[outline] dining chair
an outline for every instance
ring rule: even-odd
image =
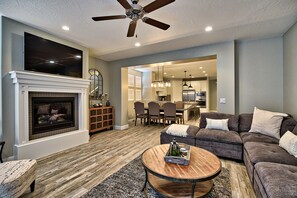
[[[175,101],[174,103],[176,104],[176,108],[179,109],[184,109],[185,107],[185,105],[183,101]],[[184,113],[177,113],[178,116],[183,117],[181,119],[181,123],[184,124]]]
[[[164,117],[160,114],[160,105],[158,103],[154,102],[150,102],[148,103],[149,119],[148,123],[150,126],[150,121],[152,120],[157,122],[157,120],[160,125],[160,120],[163,120]]]
[[[164,119],[163,123],[165,126],[167,120],[168,121],[172,121],[170,122],[174,121],[176,123],[180,123],[181,118],[182,120],[182,115],[178,115],[176,112],[176,106],[177,106],[176,104],[171,102],[168,102],[163,105],[164,109]]]
[[[140,118],[141,122],[142,125],[142,119],[144,119],[144,124],[146,123],[148,118],[148,114],[146,113],[145,112],[144,107],[144,103],[137,101],[139,102],[135,102],[134,104],[135,114],[135,125],[136,127],[137,119],[138,118]]]
[[[2,154],[3,149],[5,142],[4,141],[0,141],[0,147],[1,145],[0,154],[0,162],[3,163]]]

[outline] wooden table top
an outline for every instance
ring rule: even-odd
[[[168,179],[186,181],[203,181],[211,179],[215,177],[220,173],[221,169],[221,163],[218,157],[206,150],[193,146],[191,146],[191,151],[190,162],[188,166],[183,165],[179,165],[165,162],[164,157],[169,148],[169,144],[162,144],[164,145],[159,145],[151,148],[145,151],[142,155],[141,159],[144,166],[149,172],[160,177],[163,177]]]

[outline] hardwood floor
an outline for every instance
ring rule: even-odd
[[[79,197],[101,182],[109,176],[120,169],[142,153],[146,149],[159,144],[160,132],[163,126],[150,126],[142,127],[139,122],[135,128],[132,123],[130,128],[122,131],[116,130],[112,130],[99,133],[92,135],[89,143],[85,144],[45,157],[38,160],[36,184],[35,191],[31,194],[29,188],[22,197],[72,197]],[[230,170],[231,175],[232,197],[255,197],[253,190],[246,172],[245,166],[241,163],[222,159],[222,165]],[[198,122],[191,122],[192,125]]]

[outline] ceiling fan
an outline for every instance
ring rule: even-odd
[[[106,16],[92,17],[93,20],[96,21],[110,20],[119,19],[123,19],[128,18],[132,19],[132,20],[129,25],[127,36],[128,37],[133,37],[135,33],[136,25],[138,20],[141,19],[143,22],[166,31],[170,26],[170,25],[164,23],[153,19],[148,17],[144,17],[145,14],[149,13],[169,4],[175,1],[176,0],[156,0],[149,4],[143,7],[137,4],[139,0],[131,0],[133,4],[129,4],[127,0],[117,0],[126,10],[126,15],[118,15]]]

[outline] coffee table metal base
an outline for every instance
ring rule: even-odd
[[[147,181],[155,191],[166,197],[177,197],[175,198],[182,197],[203,197],[209,193],[213,186],[213,184],[212,180],[209,180],[201,182],[191,183],[187,183],[175,182],[160,178],[156,176],[149,173],[147,173]],[[144,188],[147,185],[145,184]]]

